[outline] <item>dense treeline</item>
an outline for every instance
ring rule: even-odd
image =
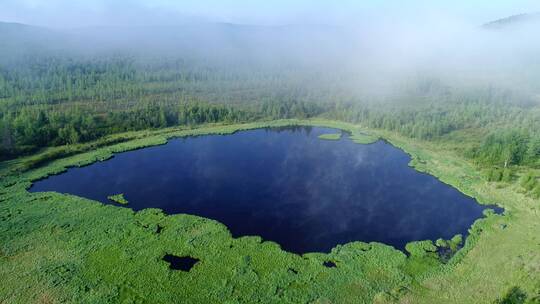
[[[120,132],[153,128],[162,128],[180,125],[192,125],[221,122],[225,123],[246,122],[258,119],[273,119],[299,117],[309,117],[322,113],[321,107],[298,102],[286,102],[265,104],[257,107],[247,107],[199,102],[180,103],[175,106],[145,103],[128,110],[118,111],[110,111],[103,113],[93,113],[85,111],[83,107],[74,107],[67,110],[45,107],[35,107],[23,108],[19,111],[5,113],[0,124],[2,147],[1,151],[4,158],[13,157],[43,147],[77,143],[91,141],[106,135]]]
[[[126,131],[182,125],[222,122],[228,123],[253,121],[258,119],[299,118],[311,117],[323,113],[324,109],[320,104],[300,99],[308,89],[298,87],[292,90],[289,72],[265,74],[251,73],[229,66],[220,68],[185,64],[182,60],[160,62],[140,61],[124,57],[112,57],[107,59],[29,58],[26,62],[0,68],[0,113],[1,159],[10,158],[43,147],[91,141],[108,134]]]
[[[439,80],[425,79],[396,94],[383,96],[363,95],[350,88],[355,79],[347,79],[340,75],[327,75],[318,70],[307,70],[297,66],[245,66],[222,63],[216,64],[178,59],[142,59],[122,56],[103,58],[38,57],[0,67],[0,119],[1,159],[11,158],[43,147],[92,141],[106,135],[125,131],[219,122],[230,123],[264,119],[326,117],[357,123],[370,127],[394,131],[406,136],[423,140],[457,140],[451,136],[462,133],[460,145],[464,154],[474,159],[482,166],[504,168],[515,165],[538,166],[540,157],[540,115],[535,102],[531,97],[518,95],[511,91],[491,87],[459,90],[443,85]],[[490,174],[495,180],[502,172]]]
[[[480,147],[472,151],[473,157],[482,162],[488,164],[498,164],[507,167],[510,165],[536,165],[540,159],[540,134],[528,132],[526,130],[512,129],[507,130],[499,130],[488,135],[482,143]]]
[[[337,105],[330,115],[334,118],[362,124],[369,127],[395,131],[403,135],[424,140],[437,140],[455,131],[466,131],[468,136],[465,140],[480,140],[474,146],[467,146],[465,141],[461,146],[466,151],[466,155],[475,159],[478,163],[486,165],[498,165],[506,167],[510,165],[537,165],[540,158],[540,123],[534,121],[540,117],[531,111],[529,104],[520,106],[512,103],[508,96],[494,97],[483,97],[479,95],[476,99],[465,98],[454,100],[442,99],[415,103],[415,108],[389,104],[365,105],[359,104]]]

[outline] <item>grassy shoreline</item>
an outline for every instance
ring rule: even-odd
[[[90,294],[80,291],[81,285],[90,284],[90,290],[98,290],[102,293],[93,297],[109,301],[145,299],[154,302],[166,302],[172,296],[202,302],[225,298],[234,301],[260,300],[267,302],[358,302],[375,300],[379,302],[456,302],[491,303],[512,287],[517,286],[529,295],[534,295],[540,281],[540,271],[529,275],[540,263],[540,247],[534,235],[540,235],[538,204],[511,188],[499,189],[481,179],[480,174],[471,164],[445,149],[434,144],[410,140],[389,132],[364,129],[360,126],[329,120],[315,119],[311,120],[283,120],[235,125],[209,125],[195,129],[175,128],[153,131],[132,132],[111,137],[112,145],[85,144],[78,148],[81,152],[58,159],[48,159],[30,171],[28,164],[51,150],[0,165],[0,201],[3,205],[0,211],[0,274],[13,279],[0,289],[0,301],[22,303],[35,300],[46,291],[54,300],[89,301]],[[437,263],[429,252],[408,256],[384,244],[355,242],[334,248],[331,253],[309,253],[302,257],[282,251],[276,243],[262,241],[257,237],[232,238],[226,227],[214,221],[187,215],[165,215],[157,210],[135,212],[72,196],[53,193],[30,193],[26,191],[32,181],[65,171],[69,167],[86,165],[112,157],[116,153],[163,144],[170,138],[217,134],[230,134],[238,131],[269,127],[283,127],[295,125],[319,126],[340,129],[351,133],[351,139],[361,143],[370,143],[382,138],[411,155],[411,165],[419,171],[432,175],[484,204],[498,204],[506,209],[506,216],[490,215],[475,222],[463,248],[446,264]],[[161,267],[159,256],[170,251],[191,254],[201,258],[202,264],[190,278],[190,286]],[[154,277],[157,282],[170,287],[173,281],[191,290],[180,292],[157,286],[143,279],[124,279],[114,264],[106,265],[111,259],[125,266],[127,274],[143,273]],[[53,267],[50,273],[42,276],[22,271],[24,266],[36,270]],[[24,260],[41,253],[47,248],[52,252],[38,262]],[[138,263],[128,259],[131,253],[150,264],[140,269]],[[54,284],[66,272],[75,283]],[[337,269],[326,269],[321,264],[328,259],[338,263]],[[93,220],[106,215],[110,217],[96,227],[90,228]],[[155,248],[133,253],[130,246],[143,248],[152,243]],[[201,295],[194,294],[208,285],[215,291]],[[34,288],[25,291],[20,282],[34,282]],[[83,241],[89,233],[96,242],[93,247]],[[244,269],[242,273],[236,273],[235,280],[227,280],[239,269]],[[149,287],[157,287],[161,294],[152,293]],[[164,227],[163,233],[156,234],[157,226]],[[69,268],[59,271],[51,265]],[[128,138],[115,144],[115,138]],[[117,241],[114,245],[104,235]],[[492,278],[488,283],[482,277]],[[105,232],[112,229],[113,236]],[[64,238],[76,240],[68,243]],[[222,265],[216,261],[224,258]]]

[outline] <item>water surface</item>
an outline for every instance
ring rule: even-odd
[[[138,210],[146,208],[162,208],[167,214],[187,213],[217,220],[226,225],[234,236],[255,235],[277,242],[286,250],[298,253],[317,251],[328,252],[336,245],[354,241],[378,241],[402,249],[407,242],[426,239],[449,238],[459,233],[466,235],[468,229],[486,207],[433,177],[416,171],[408,166],[409,155],[383,141],[368,145],[355,144],[346,135],[337,141],[319,140],[318,135],[336,130],[321,128],[300,127],[281,129],[262,129],[239,132],[233,135],[192,137],[172,140],[167,144],[118,154],[113,159],[80,168],[71,168],[67,172],[36,182],[30,191],[54,191],[73,194],[110,204],[106,196],[120,193],[124,194],[129,203],[126,207]]]

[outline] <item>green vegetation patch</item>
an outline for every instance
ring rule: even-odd
[[[438,256],[439,247],[456,248],[461,239],[417,242],[407,245],[408,255],[384,244],[356,242],[336,246],[330,253],[311,253],[300,255],[284,252],[278,244],[254,236],[234,238],[224,225],[212,220],[190,215],[166,215],[156,209],[147,209],[139,212],[86,199],[52,192],[28,193],[32,181],[65,171],[68,167],[85,165],[109,158],[115,153],[166,143],[168,138],[193,135],[226,134],[248,129],[297,125],[310,125],[338,128],[351,133],[359,132],[359,127],[351,124],[325,120],[283,120],[277,121],[225,126],[212,125],[197,129],[169,129],[146,133],[145,137],[101,147],[59,159],[51,160],[31,170],[21,171],[21,167],[30,157],[11,162],[3,168],[0,189],[0,277],[7,278],[0,285],[0,301],[8,303],[53,303],[57,302],[86,303],[168,303],[175,302],[206,303],[370,303],[376,300],[380,302],[441,303],[452,299],[457,303],[491,302],[503,297],[509,286],[517,286],[530,295],[537,289],[533,282],[540,277],[535,270],[539,261],[537,236],[540,231],[537,203],[508,189],[493,188],[481,178],[481,174],[445,150],[440,151],[422,143],[422,149],[413,141],[389,134],[380,135],[413,156],[411,164],[420,170],[434,175],[485,203],[502,202],[510,215],[504,216],[489,213],[473,225],[462,249],[442,261]],[[201,260],[190,272],[173,271],[162,258],[167,254],[192,257]],[[325,267],[327,261],[332,262],[337,267]]]
[[[339,140],[341,137],[342,136],[341,133],[331,133],[329,134],[322,134],[318,136],[320,139],[327,140]]]
[[[128,204],[128,200],[126,199],[125,198],[123,194],[115,194],[117,195],[112,195],[107,197],[109,200],[115,202],[119,204],[126,205]]]
[[[351,140],[356,143],[361,144],[370,144],[374,143],[380,139],[378,137],[362,133],[353,133],[350,137]]]

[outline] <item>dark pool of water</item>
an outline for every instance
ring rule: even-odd
[[[327,267],[328,268],[334,268],[338,266],[333,262],[331,261],[325,261],[324,263],[323,261],[323,266]]]
[[[486,207],[433,177],[416,171],[408,166],[409,156],[400,150],[382,141],[369,145],[354,144],[346,135],[339,141],[320,140],[317,135],[337,131],[323,128],[288,128],[284,129],[262,129],[240,132],[232,135],[195,137],[171,140],[168,144],[119,154],[110,160],[79,168],[73,168],[64,173],[36,182],[30,191],[54,191],[73,194],[111,204],[107,199],[109,195],[123,193],[129,202],[125,207],[137,210],[151,207],[163,209],[167,214],[184,213],[197,215],[217,220],[225,224],[234,236],[255,235],[277,242],[286,250],[298,253],[317,251],[327,252],[336,245],[354,241],[378,241],[402,249],[407,242],[426,239],[449,238],[459,233],[466,235],[468,229]]]
[[[169,268],[174,270],[189,271],[190,271],[193,266],[195,266],[195,264],[199,262],[199,259],[194,258],[187,256],[181,257],[169,254],[168,254],[163,257],[163,260],[169,263]]]

